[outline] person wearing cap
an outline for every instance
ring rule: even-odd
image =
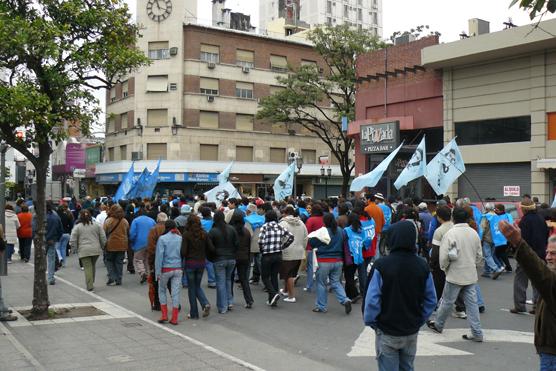
[[[367,250],[364,250],[363,255],[367,267],[372,258],[378,258],[379,254],[375,257],[380,236],[382,232],[383,227],[385,224],[385,218],[382,209],[378,206],[379,202],[384,201],[384,197],[381,193],[377,193],[372,196],[364,210],[373,220],[375,224],[375,236],[372,242],[371,248]]]
[[[540,259],[544,260],[546,256],[546,250],[548,235],[548,228],[546,224],[537,213],[535,203],[529,198],[524,198],[520,205],[524,215],[519,224],[522,239],[530,246]],[[513,296],[514,302],[514,308],[510,309],[510,312],[516,314],[526,312],[525,302],[528,285],[528,278],[526,273],[519,263],[516,268],[516,274],[514,278]],[[533,288],[533,305],[535,306],[538,300],[539,294],[535,286]],[[535,308],[530,313],[535,314]]]
[[[130,237],[131,247],[134,253],[133,256],[133,261],[134,269],[140,277],[140,283],[142,284],[147,281],[147,270],[148,266],[147,257],[148,236],[150,231],[156,224],[154,220],[146,215],[145,211],[142,207],[136,215],[140,215],[132,221],[130,229]]]
[[[187,220],[192,211],[192,208],[188,205],[186,204],[181,206],[180,211],[180,215],[175,218],[174,221],[175,221],[177,226],[181,233],[184,233],[185,225],[186,227]]]

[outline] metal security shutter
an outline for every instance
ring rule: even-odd
[[[498,200],[515,200],[515,197],[503,197],[503,186],[520,186],[521,195],[531,192],[531,166],[529,162],[525,163],[511,163],[466,165],[466,170],[465,174],[473,184],[482,198],[492,197]],[[459,197],[468,197],[473,200],[477,200],[478,196],[468,181],[462,175],[458,180],[458,193]]]
[[[253,160],[253,147],[245,146],[236,146],[236,161],[245,162],[252,162]]]

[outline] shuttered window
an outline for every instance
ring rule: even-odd
[[[168,124],[168,110],[166,109],[148,109],[147,112],[147,126],[155,126],[153,127],[167,126]]]
[[[236,130],[247,131],[253,131],[253,128],[254,116],[252,115],[236,114]]]
[[[254,52],[252,51],[243,50],[237,49],[236,52],[236,64],[240,66],[252,68],[254,67]]]
[[[106,123],[106,131],[107,133],[111,133],[115,131],[115,119],[112,117],[108,117]]]
[[[165,143],[148,143],[147,146],[147,160],[156,160],[160,159],[165,160],[167,159],[167,144]]]
[[[200,113],[200,119],[199,126],[203,128],[207,128],[216,129],[219,127],[219,116],[218,112],[202,111]]]
[[[271,55],[270,58],[270,66],[272,71],[277,72],[286,72],[288,71],[287,58],[284,56]]]
[[[252,162],[253,160],[253,147],[249,146],[236,146],[236,161],[245,162]]]
[[[127,80],[122,83],[122,94],[123,98],[124,98],[128,97],[129,93],[128,80]]]
[[[286,152],[285,148],[270,148],[270,162],[275,163],[282,163],[286,162]]]
[[[127,112],[120,115],[121,129],[127,129],[128,127],[128,116]]]
[[[123,160],[127,160],[127,145],[123,145],[121,146],[120,147],[120,160],[125,161]]]
[[[205,161],[218,161],[218,145],[206,144],[200,144],[200,160]]]
[[[248,99],[253,99],[253,86],[255,86],[251,83],[240,82],[236,82],[236,97],[238,97]]]
[[[301,154],[303,159],[303,163],[308,164],[316,164],[316,150],[307,150],[303,149]]]
[[[317,63],[314,61],[306,60],[302,60],[301,62],[301,66],[311,66],[316,68],[317,67]]]
[[[270,95],[273,95],[280,92],[285,90],[286,89],[285,87],[277,86],[270,86],[269,92],[270,90]]]
[[[149,92],[167,92],[168,90],[168,76],[166,75],[159,75],[155,76],[148,76],[147,80],[147,84],[146,91]]]
[[[170,58],[169,49],[169,45],[168,41],[159,41],[157,42],[149,42],[148,46],[149,58],[154,60],[161,59],[168,59]]]
[[[218,79],[206,78],[200,78],[200,91],[202,94],[211,95],[218,95],[219,87],[219,81]]]
[[[108,159],[109,161],[113,161],[115,160],[114,157],[114,147],[110,147],[108,150]]]
[[[213,45],[201,44],[201,48],[200,59],[201,61],[217,63],[219,62],[219,47]]]
[[[116,88],[114,87],[113,86],[110,90],[110,102],[114,102],[116,99]]]
[[[556,112],[549,112],[551,113],[547,113],[547,140],[556,140]]]

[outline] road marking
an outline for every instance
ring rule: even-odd
[[[188,341],[203,348],[208,351],[227,359],[246,368],[256,371],[264,371],[264,369],[224,352],[193,338],[151,320],[139,314],[117,304],[94,293],[88,291],[61,277],[57,276],[56,280],[64,283],[107,304],[117,308],[123,312],[127,313],[149,324]]]
[[[469,342],[461,338],[462,334],[469,333],[469,329],[465,328],[459,329],[445,329],[441,335],[427,330],[420,331],[417,344],[417,356],[442,356],[465,355],[474,355],[472,353],[439,344],[442,343],[448,343]],[[483,329],[485,342],[505,342],[533,344],[534,334],[530,332],[524,332],[509,330]],[[369,326],[365,328],[355,342],[347,356],[351,357],[371,357],[375,356],[375,336],[374,331]]]
[[[4,324],[0,322],[0,331],[12,344],[16,348],[32,365],[36,369],[42,371],[47,371],[30,352],[17,340]]]

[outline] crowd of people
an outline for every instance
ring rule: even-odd
[[[327,293],[331,292],[349,315],[353,305],[362,299],[364,323],[376,330],[378,363],[380,370],[411,369],[415,355],[418,329],[425,323],[434,332],[441,333],[449,316],[467,319],[471,332],[463,335],[464,339],[481,343],[484,339],[479,315],[487,309],[478,282],[477,266],[483,267],[482,276],[496,279],[515,270],[513,314],[525,313],[528,279],[532,280],[535,292],[531,314],[548,313],[542,305],[542,291],[536,282],[544,278],[531,275],[524,262],[513,268],[508,258],[511,247],[523,252],[527,244],[542,262],[547,256],[547,242],[553,226],[550,213],[545,212],[526,194],[519,205],[524,214],[520,221],[517,240],[511,215],[506,212],[503,204],[485,203],[482,210],[465,197],[452,204],[448,197],[431,204],[418,199],[385,199],[381,193],[375,193],[365,198],[333,199],[329,202],[306,200],[265,201],[259,198],[228,199],[217,206],[200,195],[192,199],[181,197],[167,199],[115,201],[86,198],[81,204],[74,199],[63,202],[56,208],[48,203],[46,234],[49,284],[55,285],[55,270],[63,268],[70,251],[77,253],[87,289],[94,291],[97,261],[101,255],[107,270],[106,286],[122,285],[124,267],[137,277],[138,284],[147,284],[151,309],[162,312],[158,322],[178,325],[182,288],[187,288],[189,307],[187,317],[193,320],[209,316],[212,307],[203,289],[203,275],[206,270],[208,287],[216,289],[216,310],[221,314],[232,311],[237,302],[234,298],[234,282],[238,283],[243,296],[245,308],[252,309],[255,303],[250,287],[261,282],[268,295],[266,305],[276,307],[280,302],[296,304],[296,282],[305,275],[303,292],[315,292],[314,313],[327,313],[329,306]],[[28,205],[22,201],[14,208],[7,204],[4,236],[10,262],[16,242],[22,262],[29,262],[32,237],[36,227]],[[554,356],[554,343],[540,345],[547,354]]]

